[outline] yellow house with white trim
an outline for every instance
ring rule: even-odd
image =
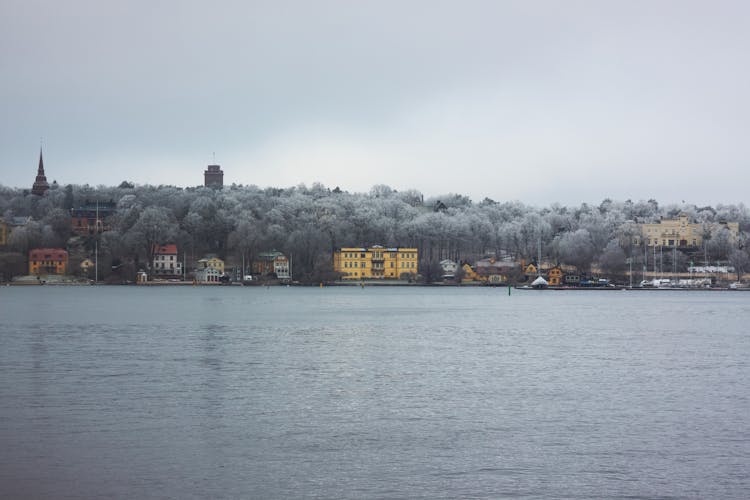
[[[399,247],[387,248],[377,245],[367,248],[361,248],[349,247],[336,250],[333,255],[333,263],[334,271],[341,273],[344,280],[380,279],[400,279],[403,274],[417,275],[418,269],[418,250],[414,248],[405,248]]]
[[[214,256],[208,256],[198,260],[197,265],[197,269],[213,269],[217,270],[220,274],[224,274],[225,264],[223,260],[218,258]]]

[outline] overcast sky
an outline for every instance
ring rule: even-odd
[[[204,167],[215,159],[225,171],[225,182],[280,187],[317,182],[357,193],[379,183],[398,189],[420,189],[427,197],[455,191],[475,199],[516,200],[538,205],[655,198],[661,202],[736,203],[747,200],[750,150],[750,2],[742,1],[329,1],[67,1],[1,0],[0,11],[0,185],[30,188],[35,176],[41,138],[49,182],[115,185],[126,179],[141,184],[202,185]]]

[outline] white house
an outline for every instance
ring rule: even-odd
[[[267,275],[273,272],[279,280],[287,280],[291,278],[290,269],[290,260],[280,252],[273,250],[275,251],[260,253],[253,262],[253,272],[260,275]]]
[[[219,283],[221,278],[222,274],[217,268],[211,267],[204,267],[196,270],[195,275],[195,280],[200,283]]]
[[[442,279],[450,279],[454,278],[458,267],[457,263],[449,259],[446,259],[438,262],[442,269]]]
[[[178,259],[177,247],[173,244],[166,245],[157,245],[154,249],[153,272],[154,276],[164,276],[177,277],[182,276],[183,272],[182,268],[182,264]]]

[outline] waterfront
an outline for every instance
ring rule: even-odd
[[[9,287],[0,289],[2,328],[0,359],[0,497],[71,498],[497,498],[501,497],[594,498],[744,498],[750,488],[750,401],[748,397],[750,342],[746,333],[750,310],[747,293],[611,291],[567,292],[507,291],[501,288],[416,288],[104,287]]]

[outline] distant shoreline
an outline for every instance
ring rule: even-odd
[[[626,285],[605,287],[557,287],[535,288],[525,285],[489,285],[481,283],[450,284],[436,283],[411,283],[402,281],[346,282],[341,282],[310,284],[292,283],[288,284],[276,283],[261,284],[226,283],[197,283],[190,281],[155,281],[143,283],[106,283],[66,282],[53,281],[49,282],[21,281],[1,283],[0,286],[13,287],[23,287],[44,286],[63,287],[68,286],[79,287],[83,286],[130,287],[231,287],[282,287],[287,286],[313,288],[342,287],[418,287],[441,288],[476,288],[480,287],[504,289],[509,287],[513,290],[526,291],[644,291],[652,292],[667,291],[687,291],[691,292],[700,291],[722,291],[737,292],[750,291],[750,287],[744,288],[711,287],[630,287]]]

